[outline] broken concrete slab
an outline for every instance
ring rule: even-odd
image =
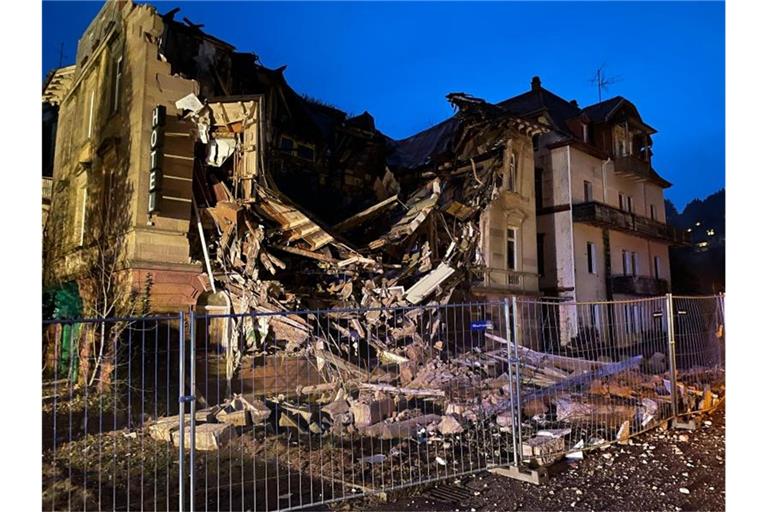
[[[232,425],[216,423],[205,423],[195,426],[195,450],[212,451],[219,449],[223,446],[234,436],[235,431]],[[185,447],[191,447],[191,430],[190,426],[186,426],[184,432],[184,439]],[[174,446],[179,446],[180,434],[178,430],[172,433]]]
[[[173,433],[179,430],[179,415],[176,416],[159,418],[148,426],[149,433],[152,438],[159,441],[171,442]],[[190,425],[190,419],[185,417],[185,425]]]
[[[446,435],[459,434],[464,432],[464,429],[460,422],[452,415],[444,415],[442,419],[438,425],[438,429],[442,435]]]
[[[350,410],[354,419],[354,423],[357,428],[366,427],[379,422],[388,417],[395,411],[395,402],[390,398],[384,398],[382,399],[376,399],[368,401],[353,401],[350,407]]]
[[[407,438],[415,435],[418,429],[427,425],[441,421],[442,417],[434,414],[426,414],[418,417],[396,422],[380,422],[370,426],[361,429],[361,433],[369,437],[379,438],[385,440],[400,438]]]
[[[539,436],[535,436],[523,441],[522,448],[523,457],[534,460],[540,466],[546,466],[555,462],[565,454],[565,441],[564,437]]]

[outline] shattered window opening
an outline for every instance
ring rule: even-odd
[[[314,153],[315,155],[314,149],[312,146],[305,144],[298,144],[297,147],[297,153],[296,151],[298,157],[307,160],[314,161]]]
[[[292,152],[294,149],[294,141],[290,138],[285,136],[281,136],[279,148],[281,151]]]

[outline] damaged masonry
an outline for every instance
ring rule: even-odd
[[[87,391],[92,383],[101,391],[127,384],[128,413],[113,428],[126,428],[125,439],[156,442],[160,449],[193,444],[201,456],[236,451],[254,457],[254,480],[273,478],[268,467],[258,475],[255,458],[276,459],[277,480],[297,470],[330,486],[331,495],[381,490],[521,462],[544,466],[565,455],[616,442],[681,415],[710,410],[722,401],[722,297],[701,302],[639,294],[629,300],[576,302],[575,284],[557,274],[576,266],[575,212],[560,205],[542,208],[542,196],[556,203],[558,186],[569,180],[548,176],[543,182],[538,167],[545,160],[562,161],[561,147],[585,148],[562,128],[590,118],[573,105],[543,113],[528,104],[528,94],[551,101],[534,80],[519,109],[514,99],[494,105],[465,93],[447,94],[454,116],[398,142],[380,132],[369,112],[354,116],[297,93],[285,81],[284,68],[269,69],[253,54],[244,53],[202,31],[200,25],[175,19],[178,9],[160,15],[152,6],[108,1],[79,42],[77,64],[52,74],[43,97],[52,110],[58,109],[52,200],[46,225],[46,282],[55,287],[57,319],[96,317],[102,328],[48,325],[47,371]],[[606,223],[623,238],[645,230],[659,247],[670,232],[662,224],[613,209],[584,227],[613,240]],[[664,181],[651,168],[648,135],[632,132],[623,118],[623,132],[641,140],[648,168],[641,178],[656,184],[659,198]],[[128,300],[101,301],[94,289],[132,289]],[[297,506],[329,500],[327,495],[302,496]],[[590,275],[597,261],[596,245],[588,247]],[[176,357],[192,374],[172,374]],[[651,128],[632,117],[632,131]],[[178,414],[192,399],[194,415]],[[192,309],[195,315],[157,316]],[[180,337],[178,352],[171,350],[174,333]],[[158,408],[158,391],[170,399]],[[637,118],[633,105],[618,105]],[[557,244],[545,260],[546,243]],[[269,502],[268,508],[285,508],[286,503]],[[566,111],[566,123],[552,117]],[[190,362],[184,350],[198,350]]]

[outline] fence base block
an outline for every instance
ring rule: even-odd
[[[693,431],[700,427],[701,419],[698,417],[692,417],[686,421],[683,421],[675,419],[672,420],[672,427],[676,429],[688,430]]]
[[[525,467],[510,466],[508,467],[500,467],[492,468],[488,470],[491,473],[510,478],[537,485],[539,485],[547,483],[549,476],[547,469],[545,467],[541,467],[533,469]]]

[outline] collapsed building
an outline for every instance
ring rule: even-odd
[[[286,309],[414,305],[428,300],[447,303],[458,284],[466,292],[505,294],[513,276],[489,274],[489,258],[516,259],[488,249],[487,225],[510,213],[528,221],[516,244],[527,249],[520,265],[529,265],[527,291],[536,292],[531,138],[545,129],[464,94],[448,95],[458,114],[439,126],[400,142],[379,132],[370,113],[353,116],[295,92],[284,79],[284,68],[265,68],[255,55],[238,52],[230,45],[203,32],[199,25],[175,20],[177,9],[162,15],[149,6],[108,1],[86,31],[78,46],[77,63],[67,69],[69,81],[44,95],[56,95],[59,113],[53,176],[52,215],[47,225],[46,270],[49,283],[78,282],[97,233],[121,231],[122,250],[116,272],[126,273],[135,288],[150,275],[152,311],[171,311],[193,307],[240,312],[269,308]],[[110,194],[110,205],[99,204]]]
[[[286,83],[284,68],[268,69],[257,58],[203,32],[201,26],[132,2],[107,2],[80,40],[75,66],[67,68],[66,79],[46,83],[45,98],[54,98],[58,109],[49,216],[46,227],[46,282],[52,287],[77,288],[88,302],[89,287],[83,284],[100,244],[118,245],[114,268],[128,288],[141,288],[149,275],[149,303],[153,313],[192,309],[210,315],[198,326],[196,343],[206,346],[205,360],[195,373],[217,381],[216,397],[196,389],[203,435],[215,436],[206,446],[216,449],[226,429],[263,426],[313,435],[361,436],[397,442],[425,429],[445,435],[463,434],[468,422],[488,422],[497,434],[510,435],[511,407],[516,386],[527,435],[535,439],[540,428],[563,427],[551,450],[564,451],[564,435],[594,445],[644,429],[671,410],[670,385],[661,361],[651,376],[642,370],[643,357],[614,352],[609,360],[584,360],[567,351],[575,330],[554,331],[555,347],[541,353],[534,321],[522,335],[520,325],[506,326],[500,306],[447,310],[452,303],[496,304],[511,294],[539,295],[543,261],[536,217],[563,213],[562,203],[542,212],[535,162],[542,162],[545,141],[550,164],[562,156],[552,144],[563,143],[563,128],[534,107],[493,104],[460,92],[446,96],[456,113],[449,119],[401,141],[381,134],[369,112],[355,116],[297,93]],[[680,393],[689,409],[707,408],[721,391],[682,385]],[[158,439],[178,442],[177,419],[152,418],[151,434]],[[560,257],[556,276],[546,275],[558,293],[570,292]],[[520,338],[520,368],[511,364],[509,326]],[[574,426],[598,418],[599,426],[588,433]],[[225,400],[217,393],[220,377],[226,380]],[[556,255],[573,254],[574,248],[559,246]],[[483,322],[480,330],[467,328],[474,320]],[[573,387],[590,393],[560,393]],[[549,165],[547,183],[556,181]]]

